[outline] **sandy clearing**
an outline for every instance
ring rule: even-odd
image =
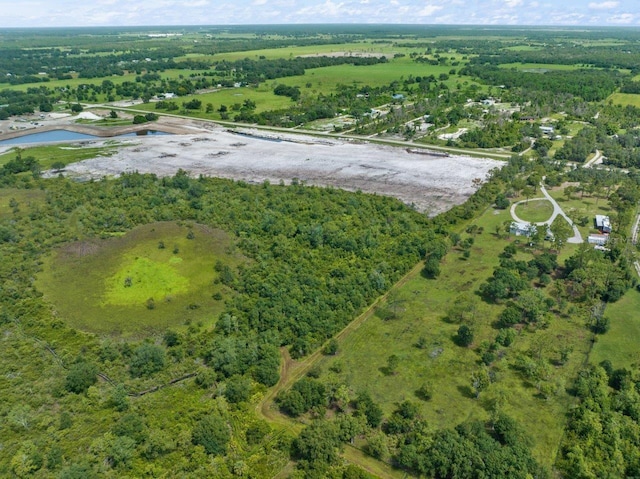
[[[463,202],[476,190],[472,182],[476,178],[485,179],[489,171],[503,163],[492,160],[460,156],[440,157],[410,153],[402,148],[282,133],[267,133],[254,130],[238,130],[245,134],[233,133],[221,127],[214,127],[212,131],[191,135],[144,137],[122,143],[117,153],[112,156],[94,158],[70,165],[65,170],[65,174],[82,178],[100,178],[104,176],[117,176],[124,172],[154,173],[160,176],[173,175],[180,168],[195,176],[201,175],[234,179],[257,183],[265,181],[290,183],[294,178],[311,185],[327,186],[395,197],[432,216]],[[102,144],[104,139],[84,143],[90,147]]]

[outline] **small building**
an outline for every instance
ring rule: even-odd
[[[402,94],[396,93],[398,94],[393,94],[392,97],[395,100],[404,100],[404,95]]]
[[[596,215],[594,221],[596,229],[600,230],[601,233],[607,233],[607,234],[611,232],[611,225],[609,217],[604,215]]]
[[[541,126],[539,127],[542,133],[547,134],[553,134],[554,132],[554,128],[551,126]]]
[[[535,233],[536,229],[535,225],[529,223],[519,222],[511,222],[510,230],[510,234],[517,236],[524,236],[528,237]]]
[[[593,244],[597,246],[603,246],[608,242],[609,236],[610,235],[602,234],[590,234],[588,237],[588,242],[589,244]]]

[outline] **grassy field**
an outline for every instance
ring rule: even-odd
[[[394,81],[400,81],[407,78],[411,75],[415,77],[433,75],[437,77],[442,73],[448,74],[452,67],[448,66],[432,65],[414,62],[407,57],[393,60],[387,63],[365,66],[356,66],[347,64],[307,70],[305,75],[279,79],[275,82],[293,86],[305,86],[300,89],[303,93],[307,91],[314,93],[329,93],[335,89],[337,85],[368,85],[372,87],[387,85]],[[455,84],[454,76],[449,80]],[[306,83],[311,83],[311,87],[306,87]]]
[[[211,297],[217,293],[228,294],[227,288],[215,281],[218,275],[213,266],[219,261],[233,269],[245,259],[232,251],[232,242],[225,233],[196,225],[192,228],[196,238],[187,239],[189,228],[172,223],[157,223],[136,228],[123,236],[105,240],[81,241],[64,246],[47,258],[38,282],[39,287],[53,304],[59,316],[75,328],[101,334],[128,337],[162,331],[169,327],[178,328],[189,322],[202,322],[210,327],[222,310],[224,302]]]
[[[596,214],[608,214],[611,210],[606,199],[596,196],[583,195],[580,193],[575,193],[569,198],[564,195],[564,188],[560,187],[548,188],[549,193],[558,203],[563,210],[576,224],[583,237],[586,238],[588,234],[598,232],[594,229],[593,220]],[[587,218],[587,222],[585,226],[580,225],[580,220],[585,217]]]
[[[553,212],[553,205],[547,200],[529,200],[528,202],[522,203],[516,206],[515,211],[516,215],[523,220],[530,223],[535,223],[547,221],[551,216]]]
[[[192,110],[188,111],[188,115],[193,117],[213,119],[221,119],[220,113],[216,110],[222,105],[226,105],[229,109],[229,114],[232,119],[235,114],[231,107],[236,104],[241,105],[246,100],[252,100],[256,105],[255,111],[258,113],[271,110],[284,109],[292,105],[292,101],[288,97],[278,96],[273,93],[273,88],[262,83],[259,87],[225,88],[215,92],[181,97],[175,102],[180,105],[193,99],[201,100],[203,106],[201,110]],[[144,104],[136,105],[132,108],[137,110],[156,111],[161,112],[164,110],[156,110],[155,103]],[[205,107],[210,102],[214,107],[213,113],[206,113]]]
[[[271,80],[264,82],[257,87],[225,88],[218,91],[197,95],[181,97],[176,103],[180,104],[195,99],[201,100],[203,107],[201,111],[189,111],[189,116],[214,119],[221,119],[220,114],[216,111],[222,104],[230,108],[235,104],[240,105],[246,100],[255,101],[257,113],[270,110],[285,109],[292,105],[292,101],[288,97],[276,96],[272,90],[279,84],[300,87],[302,95],[308,94],[314,96],[320,93],[327,94],[333,93],[338,85],[356,85],[378,87],[413,76],[438,75],[450,72],[451,66],[435,66],[417,63],[405,58],[401,58],[386,64],[379,64],[367,66],[341,65],[306,70],[304,75],[294,76]],[[135,105],[136,109],[155,111],[155,103]],[[209,102],[213,105],[214,111],[210,114],[205,113],[205,107]],[[453,86],[459,77],[452,76],[448,81]],[[234,117],[234,111],[229,110],[230,117]]]
[[[99,156],[109,156],[116,152],[116,146],[88,147],[80,147],[64,144],[62,145],[53,145],[35,146],[21,149],[21,153],[23,157],[32,156],[38,161],[43,169],[50,169],[53,164],[60,161],[66,165],[72,163]],[[3,165],[16,157],[18,149],[14,148],[0,155],[0,165]]]
[[[610,360],[615,368],[629,368],[633,370],[637,369],[640,364],[640,293],[635,289],[631,289],[618,302],[608,305],[604,315],[609,318],[611,326],[607,333],[598,337],[590,356],[591,363],[597,364],[606,359]]]
[[[612,102],[613,104],[625,106],[629,105],[637,107],[640,107],[640,95],[638,94],[618,93],[614,93],[607,98],[607,102]]]
[[[374,315],[349,334],[341,338],[339,352],[336,357],[321,357],[318,363],[327,381],[336,384],[348,384],[354,392],[367,389],[388,415],[399,401],[408,399],[419,403],[422,415],[433,427],[448,427],[470,419],[487,419],[495,407],[499,407],[517,420],[534,437],[534,453],[539,460],[548,466],[553,464],[563,432],[566,410],[574,400],[564,391],[586,359],[591,336],[580,318],[554,317],[546,329],[520,330],[512,346],[499,352],[499,357],[492,365],[496,380],[477,400],[471,388],[470,375],[479,367],[480,357],[476,349],[486,342],[492,342],[497,334],[495,322],[504,306],[484,303],[474,293],[498,263],[498,255],[507,244],[516,238],[498,238],[494,232],[510,218],[508,211],[496,211],[489,209],[475,223],[485,231],[476,237],[470,258],[465,260],[460,250],[454,249],[446,257],[441,267],[442,272],[437,280],[427,280],[417,273],[399,288],[392,291],[380,308],[385,314]],[[550,380],[557,392],[548,399],[542,399],[533,385],[524,380],[514,367],[515,357],[534,349],[540,351],[552,367]],[[476,299],[476,312],[470,324],[476,334],[470,349],[455,345],[454,338],[459,325],[448,322],[445,318],[450,305],[463,297]],[[415,392],[426,381],[433,385],[434,397],[428,402],[419,400]],[[556,363],[559,344],[572,346],[570,360],[562,367]],[[386,370],[387,359],[392,353],[398,356],[399,364],[395,373],[391,374]],[[518,254],[518,259],[530,259],[530,253],[524,251]],[[381,319],[391,311],[398,319]],[[415,346],[422,337],[425,345],[421,348]]]
[[[370,42],[356,42],[354,43],[300,46],[294,46],[283,48],[278,48],[244,51],[214,54],[210,55],[194,54],[188,54],[182,57],[177,57],[176,61],[186,60],[205,61],[233,61],[247,58],[256,60],[263,56],[267,59],[290,58],[305,55],[328,54],[344,52],[353,54],[364,53],[372,54],[379,53],[383,53],[391,56],[395,53],[402,52],[408,49],[395,47],[390,44],[374,44]]]
[[[26,91],[30,88],[44,86],[50,89],[70,87],[75,88],[83,84],[93,84],[100,85],[104,80],[108,80],[117,85],[121,84],[127,81],[134,82],[138,73],[128,73],[121,76],[116,75],[107,77],[95,78],[74,78],[66,80],[52,80],[48,82],[28,83],[16,85],[9,85],[1,87],[19,91]],[[159,73],[164,78],[176,79],[182,76],[186,78],[193,73],[201,73],[203,70],[184,70],[172,69]],[[101,101],[105,100],[102,97]]]
[[[515,68],[519,70],[537,72],[543,72],[549,70],[575,70],[581,68],[581,66],[575,65],[552,64],[532,63],[505,63],[505,64],[498,65],[502,68]]]
[[[0,218],[7,218],[14,214],[13,200],[18,203],[17,208],[19,212],[21,204],[23,207],[27,204],[36,204],[43,203],[45,198],[45,194],[43,190],[25,189],[2,188],[0,191]]]

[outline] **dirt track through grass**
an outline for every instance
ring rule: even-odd
[[[280,380],[263,398],[256,406],[256,412],[270,423],[286,429],[297,434],[302,430],[303,424],[280,413],[275,407],[274,401],[279,392],[289,388],[307,372],[311,369],[316,362],[322,358],[322,347],[301,361],[294,361],[286,348],[281,348],[282,361],[280,368]],[[348,444],[343,454],[346,459],[382,479],[396,479],[409,476],[405,473],[394,469],[389,465],[368,456],[358,449]],[[385,300],[392,291],[402,286],[408,281],[418,275],[422,269],[423,263],[419,262],[386,293],[378,298],[351,323],[333,337],[338,340],[342,340],[357,329],[373,315],[378,305]]]

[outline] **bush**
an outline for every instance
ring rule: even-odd
[[[148,121],[146,117],[143,115],[135,115],[133,119],[133,124],[142,124],[147,122]]]
[[[206,416],[196,424],[192,431],[192,443],[195,445],[201,445],[208,454],[217,455],[222,455],[226,453],[228,444],[230,439],[230,434],[229,429],[224,419],[219,416],[212,415]]]
[[[148,343],[144,343],[135,349],[132,356],[130,366],[130,374],[134,377],[148,376],[163,369],[166,361],[164,349],[162,347]]]
[[[458,329],[455,340],[456,344],[460,346],[467,347],[472,343],[474,338],[474,334],[472,330],[466,325],[461,325]]]
[[[66,378],[65,387],[69,392],[77,393],[78,394],[86,392],[88,388],[97,382],[97,375],[98,371],[96,366],[89,362],[81,361],[72,365],[69,370]]]
[[[226,381],[224,393],[225,398],[231,403],[235,404],[246,401],[248,400],[251,392],[251,383],[249,379],[239,375],[234,375]]]
[[[335,338],[331,338],[324,347],[322,351],[323,355],[333,355],[337,354],[338,348],[338,342]]]

